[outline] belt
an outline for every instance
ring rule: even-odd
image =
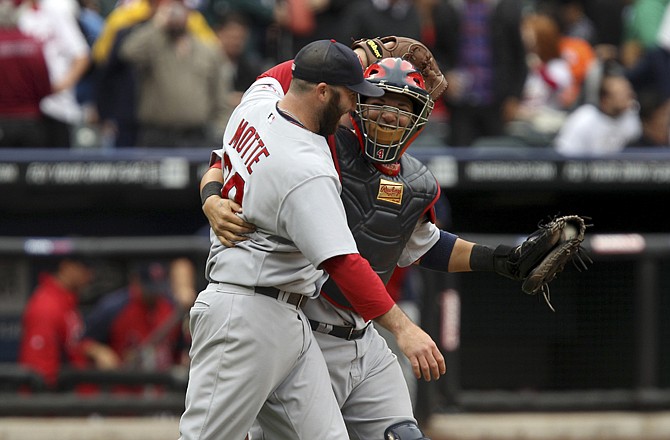
[[[253,288],[256,293],[264,295],[287,303],[296,306],[296,310],[297,309],[301,308],[305,303],[308,298],[307,296],[302,294],[296,293],[286,292],[281,290],[274,287],[257,286]]]
[[[339,326],[328,324],[318,322],[310,319],[310,323],[312,330],[322,333],[331,335],[342,339],[351,340],[360,339],[364,334],[367,329],[367,325],[362,329],[356,330],[355,327]]]

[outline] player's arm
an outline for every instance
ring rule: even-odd
[[[416,378],[422,377],[426,380],[437,379],[446,372],[446,363],[436,344],[429,335],[409,319],[391,298],[381,280],[368,263],[360,254],[347,254],[333,257],[326,260],[320,266],[325,269],[357,312],[366,320],[373,320],[393,334],[400,348],[410,361]]]
[[[448,232],[440,230],[439,240],[415,263],[427,269],[445,272],[494,272],[502,276],[515,280],[524,280],[532,269],[549,253],[556,243],[556,233],[550,231],[556,222],[551,222],[547,225],[542,226],[519,245],[513,246],[502,244],[493,247],[464,240]]]
[[[509,278],[509,273],[505,271],[503,260],[507,260],[512,247],[504,245],[499,245],[494,249],[488,246],[479,244],[462,239],[453,234],[443,230],[439,230],[439,240],[415,263],[427,269],[444,272],[469,272],[473,271],[486,272],[496,272]]]
[[[200,183],[200,190],[203,212],[207,218],[211,228],[224,246],[230,247],[234,247],[236,243],[248,239],[243,235],[253,232],[255,229],[254,225],[246,222],[237,214],[242,214],[242,207],[233,201],[221,197],[221,190],[223,186],[223,177],[220,158],[214,156],[211,162],[210,168],[204,174]]]

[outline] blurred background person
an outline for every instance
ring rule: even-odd
[[[470,146],[477,138],[503,136],[505,123],[514,115],[524,86],[527,70],[525,59],[526,53],[521,39],[520,26],[523,2],[519,0],[447,0],[438,4],[435,9],[434,21],[435,27],[435,47],[433,52],[446,76],[449,86],[444,97],[449,117],[449,127],[446,142],[449,146]]]
[[[232,72],[232,89],[228,94],[228,106],[232,108],[239,104],[243,93],[254,81],[262,73],[268,68],[257,54],[249,50],[251,28],[247,17],[241,13],[232,12],[222,17],[215,30],[220,42],[225,62],[230,64],[230,68]]]
[[[88,70],[91,62],[89,47],[77,22],[79,6],[75,0],[22,0],[18,18],[18,26],[21,31],[34,37],[42,43],[52,85],[52,93],[41,100],[41,109],[47,121],[48,133],[46,147],[70,147],[73,129],[84,120],[83,110],[75,95],[75,87]]]
[[[287,47],[279,50],[276,56],[283,60],[290,59],[304,46],[312,41],[332,38],[345,44],[350,43],[350,37],[346,34],[345,15],[348,6],[356,1],[350,0],[283,0],[275,2],[274,13],[274,20],[280,32],[279,39],[281,46]],[[291,26],[297,21],[295,15],[290,13],[297,7],[303,10],[302,14],[307,17],[308,26],[296,28]],[[383,33],[379,35],[388,35],[388,33]]]
[[[343,42],[348,44],[355,40],[363,38],[374,38],[389,35],[396,35],[420,40],[422,27],[419,12],[413,0],[388,0],[384,1],[372,0],[359,0],[350,3],[344,12],[341,24],[344,31]]]
[[[561,22],[561,26],[564,35],[579,38],[587,41],[590,45],[594,45],[597,40],[597,33],[595,25],[591,19],[586,13],[585,6],[586,0],[558,0],[559,12],[559,17]]]
[[[645,89],[638,94],[638,99],[640,107],[640,112],[639,114],[642,126],[642,132],[639,138],[632,140],[626,147],[670,147],[670,97],[659,93],[652,89]]]
[[[56,387],[59,373],[63,367],[78,369],[96,368],[106,370],[117,368],[120,364],[120,359],[110,347],[93,339],[84,337],[84,323],[79,306],[79,301],[85,290],[92,283],[95,273],[90,261],[85,258],[76,256],[66,256],[54,262],[55,268],[40,274],[38,284],[30,297],[22,316],[21,338],[18,361],[20,365],[27,367],[41,375],[49,387]]]
[[[507,124],[506,129],[508,133],[525,140],[530,144],[548,145],[564,121],[569,109],[567,96],[570,92],[575,81],[568,61],[561,54],[561,32],[558,24],[549,14],[532,12],[524,16],[521,23],[521,32],[526,54],[528,72],[520,99],[511,120]]]
[[[641,93],[646,89],[650,89],[655,91],[663,97],[670,97],[670,6],[665,11],[656,39],[656,44],[642,53],[635,63],[626,71],[626,75],[637,93]]]
[[[619,152],[623,150],[627,144],[639,137],[642,129],[639,114],[639,106],[633,89],[630,83],[623,73],[623,69],[618,65],[607,63],[604,68],[599,88],[597,104],[585,103],[570,113],[553,142],[554,147],[559,153],[570,156],[595,156]]]
[[[162,0],[137,0],[125,3],[121,3],[106,16],[103,28],[92,49],[93,61],[95,65],[96,88],[95,92],[99,125],[104,147],[135,147],[137,143],[137,104],[139,84],[135,65],[119,57],[119,49],[127,37],[140,25],[149,21],[154,15],[158,6]],[[216,36],[202,14],[198,11],[188,9],[186,26],[189,32],[205,43],[214,45],[218,44]]]
[[[18,13],[13,0],[1,0],[0,6],[0,147],[42,147],[47,144],[47,126],[40,109],[40,103],[43,98],[51,93],[51,83],[41,44],[38,40],[22,32],[17,25]]]
[[[623,31],[623,35],[618,60],[622,63],[624,67],[629,68],[636,64],[645,51],[653,47],[657,41],[657,37],[664,14],[670,0],[633,0],[624,16]]]
[[[138,82],[137,110],[138,126],[138,144],[143,147],[204,147],[215,143],[219,143],[232,109],[227,99],[232,87],[232,68],[225,64],[220,48],[216,45],[210,45],[201,41],[187,30],[188,9],[181,0],[167,0],[160,3],[152,19],[140,25],[130,33],[119,48],[119,57],[134,67]]]
[[[184,365],[187,361],[187,346],[183,327],[184,317],[195,298],[194,278],[186,259],[178,259],[177,264],[177,272],[171,271],[171,265],[161,260],[141,260],[133,263],[130,267],[127,285],[100,298],[94,307],[86,316],[86,336],[111,347],[120,360],[120,368],[131,370],[158,371],[169,371],[173,366]]]

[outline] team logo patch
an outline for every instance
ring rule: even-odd
[[[380,179],[380,183],[379,190],[377,198],[379,200],[385,201],[396,204],[401,204],[403,192],[403,184],[399,182],[388,181],[384,179]]]

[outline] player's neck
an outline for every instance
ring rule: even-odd
[[[277,108],[281,114],[292,122],[312,132],[316,132],[317,127],[314,125],[310,116],[310,111],[309,106],[302,103],[297,103],[286,97],[277,103]]]

